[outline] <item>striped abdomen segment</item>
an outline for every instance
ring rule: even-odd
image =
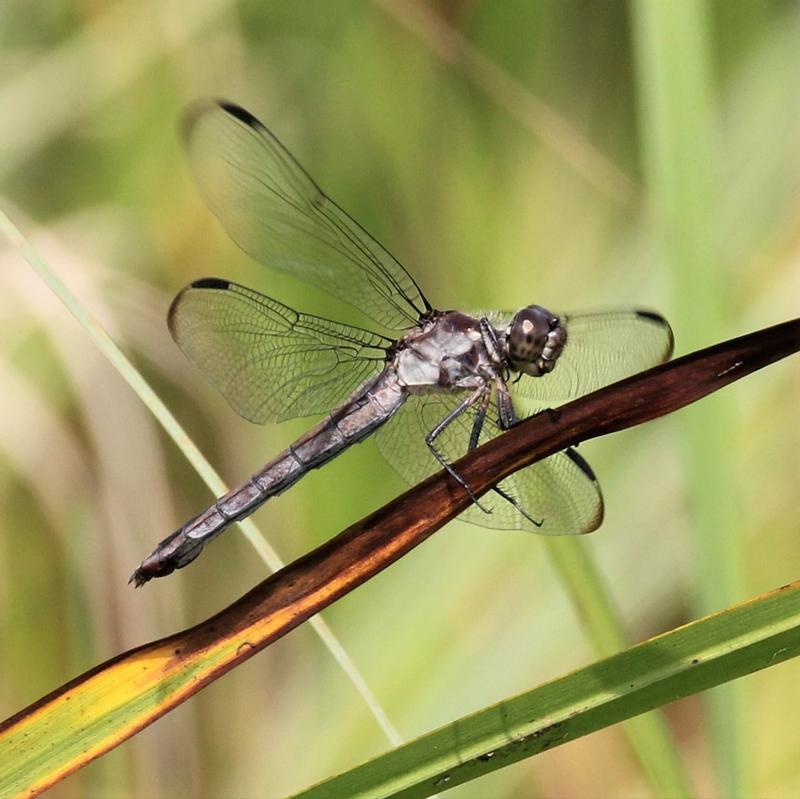
[[[137,586],[154,577],[164,576],[186,565],[199,555],[203,547],[233,523],[249,515],[270,498],[279,494],[294,484],[310,470],[322,466],[349,446],[362,440],[392,416],[401,406],[406,398],[405,389],[401,387],[393,370],[387,370],[363,386],[351,400],[294,442],[245,483],[229,491],[206,510],[163,540],[135,571],[131,579]]]

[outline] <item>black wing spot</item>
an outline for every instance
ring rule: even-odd
[[[594,482],[598,481],[593,471],[585,459],[581,456],[572,448],[567,448],[564,453],[588,478]]]
[[[193,282],[192,281],[191,288],[204,289],[215,289],[228,290],[231,284],[229,280],[213,277],[206,277]]]
[[[173,300],[167,314],[167,326],[173,338],[176,338],[176,314],[179,307],[186,292],[192,289],[208,289],[227,290],[231,287],[231,282],[224,279],[212,277],[206,277],[193,282],[181,291]]]
[[[644,310],[637,310],[636,315],[641,318],[658,325],[666,330],[668,337],[667,348],[663,359],[668,360],[674,349],[674,336],[671,327],[665,318],[656,312]]]
[[[262,123],[252,114],[240,106],[231,102],[217,100],[220,108],[249,127],[260,129],[263,127]]]
[[[636,315],[642,318],[666,327],[670,327],[669,326],[665,318],[656,312],[644,310],[637,310]]]

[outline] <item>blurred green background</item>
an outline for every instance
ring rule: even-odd
[[[716,3],[443,0],[423,5],[399,0],[312,2],[72,2],[11,0],[0,7],[0,200],[38,248],[141,369],[230,484],[242,480],[309,425],[308,419],[261,429],[240,420],[185,361],[166,332],[165,312],[173,295],[188,282],[209,274],[233,278],[309,312],[332,314],[329,299],[251,262],[226,237],[198,197],[176,139],[175,122],[188,101],[208,94],[238,101],[272,128],[333,197],[404,262],[437,307],[514,307],[534,302],[565,310],[633,305],[656,308],[673,321],[678,354],[796,316],[800,294],[800,98],[797,85],[800,3],[739,0]],[[70,678],[120,651],[205,618],[264,578],[265,569],[237,531],[227,534],[190,568],[134,593],[126,577],[154,543],[211,501],[200,480],[89,339],[15,252],[1,244],[0,303],[0,715],[6,717]],[[608,504],[604,527],[586,540],[635,642],[798,577],[799,365],[789,360],[675,416],[580,448],[599,474]],[[542,537],[488,531],[456,522],[324,614],[402,735],[407,739],[595,659]],[[307,624],[53,791],[55,797],[282,796],[385,750],[390,745],[342,672]],[[698,796],[799,796],[797,663],[788,663],[709,696],[667,707],[668,723]],[[398,494],[403,486],[370,442],[349,452],[259,511],[255,519],[286,560],[295,558]],[[618,727],[562,747],[453,791],[456,797],[637,797],[651,794]]]

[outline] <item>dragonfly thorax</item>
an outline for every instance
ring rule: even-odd
[[[401,383],[413,393],[444,389],[475,389],[482,385],[495,374],[498,366],[487,348],[479,319],[457,311],[439,312],[422,327],[410,333],[401,341],[393,363]]]
[[[505,353],[511,368],[531,376],[540,376],[552,371],[567,342],[567,331],[560,318],[542,306],[531,305],[520,310],[512,319],[505,332]]]

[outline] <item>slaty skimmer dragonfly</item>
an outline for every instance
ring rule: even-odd
[[[411,484],[442,468],[474,499],[462,518],[490,528],[529,530],[547,534],[576,534],[596,530],[603,518],[602,494],[591,468],[574,449],[566,449],[501,481],[492,494],[477,499],[451,464],[467,452],[516,423],[515,400],[539,409],[550,408],[670,358],[673,337],[668,322],[654,312],[633,309],[564,315],[534,304],[517,310],[470,313],[436,310],[400,263],[324,193],[275,136],[250,113],[228,102],[204,102],[189,110],[183,128],[184,143],[203,196],[233,240],[249,254],[269,267],[285,271],[352,305],[376,324],[373,331],[298,312],[254,290],[221,278],[196,280],[176,297],[168,313],[168,328],[180,348],[243,417],[255,423],[277,422],[299,416],[328,415],[251,477],[162,541],[131,575],[136,586],[189,564],[219,533],[352,445],[375,433],[379,450]]]

